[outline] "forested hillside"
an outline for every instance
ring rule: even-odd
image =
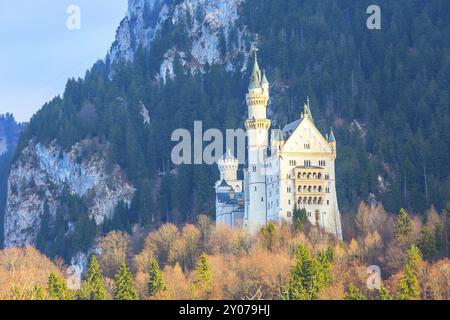
[[[368,30],[366,25],[368,1],[299,0],[245,0],[240,7],[238,20],[229,36],[219,43],[224,60],[230,49],[237,41],[237,31],[246,28],[250,34],[245,51],[250,52],[250,40],[257,39],[262,65],[266,68],[272,87],[270,114],[276,127],[298,118],[306,96],[311,96],[313,114],[320,129],[324,132],[333,126],[338,143],[337,176],[338,199],[344,214],[355,211],[360,200],[380,200],[389,212],[399,212],[400,206],[421,214],[434,203],[439,212],[450,199],[450,115],[449,111],[450,69],[450,3],[444,0],[395,2],[385,0],[377,1],[382,10],[382,30]],[[112,219],[105,222],[96,232],[101,233],[116,229],[130,231],[135,223],[152,230],[165,222],[175,223],[194,222],[199,214],[214,215],[214,194],[212,186],[219,176],[216,167],[203,165],[174,167],[170,160],[172,130],[179,128],[193,129],[194,120],[203,120],[203,128],[242,128],[246,111],[244,97],[250,71],[240,72],[246,60],[243,54],[236,59],[234,68],[226,70],[222,64],[205,65],[202,72],[190,73],[181,59],[175,58],[173,79],[168,78],[165,84],[157,78],[164,55],[172,48],[187,52],[190,45],[188,20],[185,28],[174,27],[168,19],[156,34],[151,46],[138,48],[132,62],[116,61],[110,66],[109,61],[97,63],[82,80],[69,80],[64,94],[45,105],[33,118],[22,136],[15,158],[16,162],[30,141],[47,145],[54,141],[67,150],[84,139],[95,139],[106,146],[110,163],[119,165],[136,189],[130,206],[120,202]],[[65,234],[70,219],[85,222],[75,225],[75,234],[83,232],[86,219],[77,219],[76,215],[86,217],[87,213],[80,209],[87,198],[60,204],[68,214],[61,214],[59,223],[48,223],[50,229],[59,226],[62,230],[45,230],[45,235],[40,237],[40,248],[47,253],[48,244],[55,242],[54,234]],[[74,244],[68,253],[64,248],[49,250],[53,253],[67,257],[88,246]],[[143,107],[150,112],[150,124],[142,116]]]

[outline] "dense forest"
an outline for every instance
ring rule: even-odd
[[[337,139],[338,155],[336,172],[338,198],[343,214],[355,214],[358,202],[378,199],[390,213],[399,212],[401,207],[420,215],[433,205],[441,212],[450,198],[450,115],[449,111],[450,71],[450,4],[447,0],[394,2],[385,0],[377,1],[382,10],[382,30],[369,30],[366,26],[368,1],[264,0],[247,0],[242,4],[239,21],[229,38],[220,43],[225,57],[229,45],[235,42],[236,30],[245,25],[257,38],[262,64],[266,69],[272,86],[272,98],[269,113],[277,127],[297,119],[306,96],[311,96],[312,110],[318,127],[325,133],[332,124]],[[203,120],[203,128],[238,128],[243,126],[246,110],[244,98],[250,71],[241,74],[241,66],[236,66],[236,71],[225,71],[222,65],[205,66],[204,73],[190,74],[177,60],[175,64],[175,78],[163,84],[155,79],[165,52],[175,45],[181,50],[190,45],[186,28],[174,27],[168,19],[149,49],[138,48],[133,63],[117,62],[111,68],[108,61],[99,62],[81,79],[68,81],[64,95],[49,102],[34,116],[21,138],[15,159],[31,139],[47,144],[56,139],[61,146],[68,148],[82,139],[93,138],[109,143],[109,160],[120,165],[137,190],[131,205],[119,204],[112,220],[106,222],[100,230],[84,227],[91,224],[83,207],[83,199],[61,202],[60,219],[41,229],[38,247],[52,257],[59,256],[67,257],[90,246],[72,239],[70,247],[55,239],[67,228],[67,220],[76,221],[74,239],[94,239],[96,233],[104,234],[112,230],[131,231],[133,225],[138,224],[150,232],[164,223],[195,223],[199,214],[214,215],[214,183],[219,176],[216,167],[203,165],[173,167],[170,160],[172,130],[179,128],[193,129],[194,120]],[[143,122],[141,114],[142,104],[149,108],[152,121],[149,125]]]

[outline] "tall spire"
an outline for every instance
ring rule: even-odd
[[[311,111],[310,106],[310,100],[308,95],[307,100],[307,101],[304,107],[304,115],[305,119],[307,116],[311,121],[315,122],[314,121]]]
[[[257,57],[257,53],[258,49],[256,47],[253,49],[254,53],[254,64],[250,82],[249,86],[249,90],[254,89],[261,88],[261,73],[258,62]]]

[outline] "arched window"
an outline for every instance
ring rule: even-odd
[[[301,186],[298,187],[298,192],[301,192]]]

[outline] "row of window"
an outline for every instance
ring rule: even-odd
[[[324,200],[323,197],[299,197],[297,201],[297,204],[300,205],[322,205],[324,204]],[[329,200],[327,200],[327,205],[329,205]]]
[[[310,172],[300,172],[297,174],[297,178],[300,179],[306,179],[321,180],[323,177],[322,173]],[[325,177],[326,180],[328,180],[330,175],[326,174]]]
[[[297,205],[322,205],[324,204],[324,200],[323,197],[299,197],[297,200]],[[272,201],[267,204],[269,210],[270,209],[274,207],[274,202]],[[276,205],[278,208],[279,204],[279,200],[276,200]],[[325,204],[330,205],[330,201],[328,199]],[[291,205],[291,200],[288,200],[288,205]],[[263,199],[264,198],[260,199],[263,200]]]
[[[304,160],[304,166],[307,167],[311,167],[311,160]],[[319,166],[324,167],[326,166],[326,161],[324,160],[319,160],[318,163]],[[289,160],[289,165],[292,166],[297,166],[297,161],[295,160]]]
[[[323,187],[321,186],[303,186],[299,185],[297,189],[298,192],[321,192],[323,191]],[[330,189],[329,187],[325,187],[325,191],[326,193],[330,193]],[[292,191],[291,187],[287,187],[287,193],[291,193]]]
[[[321,186],[303,186],[299,185],[297,189],[298,192],[319,192],[319,193],[323,191],[323,187]],[[327,189],[329,189],[328,187]]]

